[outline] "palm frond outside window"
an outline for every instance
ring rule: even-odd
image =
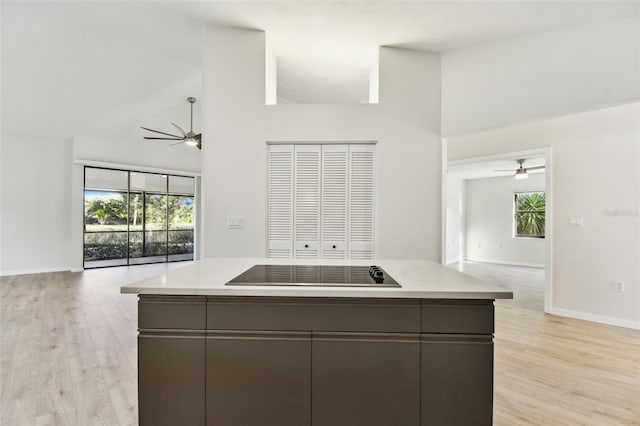
[[[545,214],[546,205],[544,192],[527,192],[525,193],[518,193],[514,194],[514,201],[515,205],[514,212],[514,237],[545,238]]]

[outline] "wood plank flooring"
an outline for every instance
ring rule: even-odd
[[[0,425],[124,426],[137,424],[136,296],[119,294],[121,285],[177,267],[182,264],[151,265],[93,270],[82,273],[57,273],[0,277]],[[543,314],[543,271],[538,269],[471,263],[466,262],[453,266],[481,278],[515,285],[515,300],[496,302],[495,388],[494,425],[640,425],[640,331],[625,329]]]
[[[120,295],[119,288],[122,284],[135,281],[182,265],[173,263],[92,270],[81,273],[57,273],[26,275],[0,278],[0,425],[13,426],[31,425],[90,426],[137,425],[137,354],[136,339],[137,317],[137,298],[133,295]]]
[[[565,318],[544,313],[544,270],[540,269],[468,262],[451,265],[456,269],[485,280],[508,284],[514,289],[514,299],[509,301],[501,300],[495,302],[496,312],[494,398],[494,425],[506,426],[517,425],[591,425],[595,426],[640,425],[640,331]]]

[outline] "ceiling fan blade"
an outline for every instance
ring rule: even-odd
[[[170,136],[177,138],[180,138],[181,136],[171,134],[155,130],[143,127],[141,127],[142,129],[153,132],[165,135]]]
[[[151,137],[144,137],[144,139],[153,140],[176,140],[183,141],[183,138],[169,138]]]
[[[182,141],[168,145],[171,146],[172,146],[180,144],[185,143],[182,139]]]
[[[519,169],[503,169],[499,170],[492,170],[495,172],[514,172],[518,170]]]
[[[187,137],[187,133],[179,126],[174,123],[170,123],[174,126],[182,133],[184,137]]]
[[[545,168],[544,164],[543,166],[539,166],[529,167],[525,168],[528,170],[532,170],[543,169]]]

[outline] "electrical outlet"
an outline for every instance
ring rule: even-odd
[[[624,281],[614,281],[614,287],[616,291],[620,293],[624,293],[624,288],[625,284]]]

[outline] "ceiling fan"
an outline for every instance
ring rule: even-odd
[[[510,171],[515,172],[514,177],[517,179],[524,179],[528,178],[528,171],[533,170],[544,169],[545,167],[544,165],[525,168],[523,165],[526,159],[518,159],[517,162],[519,166],[517,169],[498,170],[494,170],[494,172],[499,172]]]
[[[170,145],[175,145],[185,143],[190,146],[193,146],[201,150],[202,147],[202,134],[195,134],[193,131],[193,104],[197,101],[193,96],[186,99],[190,104],[191,108],[190,123],[190,128],[189,132],[185,132],[182,128],[174,123],[170,123],[178,129],[182,136],[176,135],[155,130],[144,127],[141,128],[148,131],[172,137],[151,137],[145,136],[144,139],[153,140],[173,140],[178,142]]]

